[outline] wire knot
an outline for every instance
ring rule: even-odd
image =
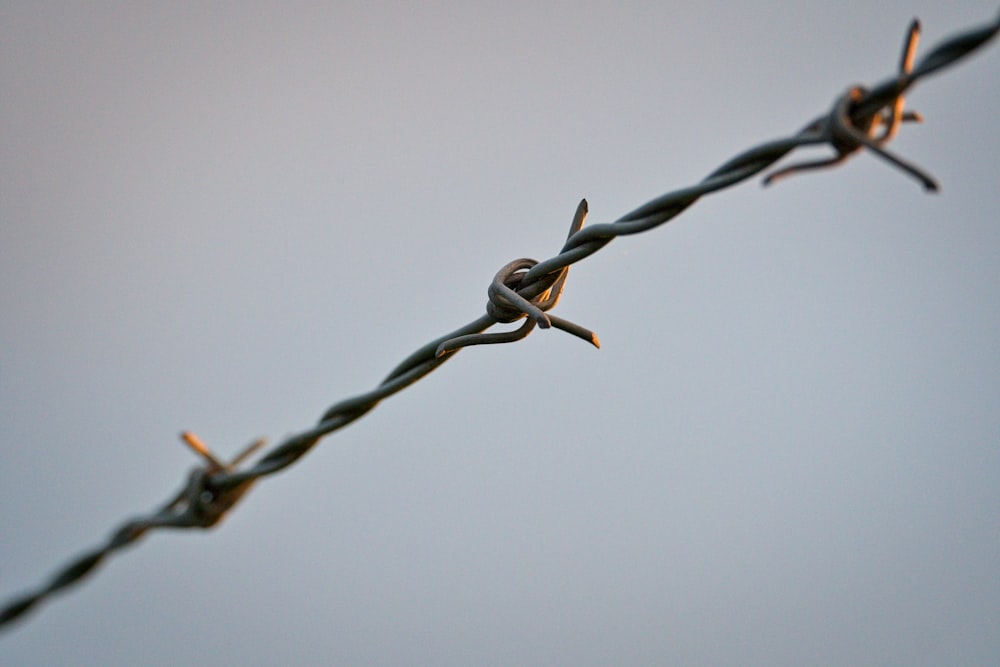
[[[538,264],[537,260],[522,258],[508,263],[498,271],[488,289],[488,299],[486,310],[490,317],[500,323],[512,323],[526,316],[531,317],[541,328],[550,328],[551,320],[545,313],[555,305],[555,299],[549,299],[551,288],[530,299],[520,295],[517,291],[525,275],[525,271]]]
[[[254,479],[230,489],[220,489],[213,486],[211,473],[205,467],[198,467],[191,472],[182,497],[175,508],[178,512],[176,526],[210,528],[219,523],[226,514],[243,496],[249,489]]]

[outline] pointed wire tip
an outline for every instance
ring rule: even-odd
[[[919,19],[915,17],[908,28],[902,52],[899,68],[901,76],[909,74],[912,70],[921,31],[921,23]]]
[[[196,453],[203,457],[207,458],[211,458],[211,452],[201,439],[196,435],[189,431],[182,431],[179,436],[182,441],[191,449]]]
[[[234,468],[265,446],[267,442],[267,438],[261,436],[249,444],[230,462],[229,467]]]
[[[583,226],[586,218],[589,212],[589,205],[585,197],[579,203],[574,214],[567,239],[571,237],[579,231]]]
[[[180,435],[181,440],[191,449],[205,460],[209,464],[208,467],[214,470],[225,470],[228,466],[218,459],[201,439],[193,433],[188,431],[183,431]]]

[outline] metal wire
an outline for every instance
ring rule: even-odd
[[[181,433],[182,440],[206,461],[192,471],[183,487],[153,514],[125,521],[102,545],[77,557],[36,590],[10,600],[0,611],[0,628],[10,624],[49,597],[79,582],[113,553],[135,543],[150,530],[160,528],[210,528],[218,524],[259,479],[278,472],[296,462],[324,437],[370,412],[381,400],[413,384],[468,346],[514,342],[527,337],[536,327],[560,329],[600,347],[596,334],[585,328],[547,313],[558,303],[571,265],[600,250],[618,236],[641,233],[661,225],[683,212],[703,195],[724,189],[758,174],[797,148],[828,143],[836,153],[830,158],[798,163],[773,172],[763,179],[764,186],[795,173],[839,164],[864,147],[917,180],[930,192],[939,189],[936,181],[922,170],[887,151],[883,146],[894,138],[902,122],[920,121],[920,114],[904,110],[903,94],[919,79],[955,63],[987,43],[1000,31],[1000,17],[992,23],[958,34],[938,45],[913,66],[920,27],[916,19],[908,30],[897,74],[871,89],[856,84],[838,97],[828,113],[812,121],[796,134],[756,146],[727,161],[695,185],[666,193],[612,222],[583,227],[587,211],[586,200],[581,201],[573,218],[566,241],[558,255],[540,262],[522,257],[507,264],[496,274],[490,286],[485,315],[420,347],[395,367],[374,390],[343,400],[328,409],[315,426],[285,439],[248,468],[238,471],[238,465],[264,443],[257,441],[228,463],[221,462],[194,434]],[[511,331],[484,333],[495,325],[523,320],[521,327]]]

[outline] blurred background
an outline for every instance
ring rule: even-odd
[[[573,268],[557,314],[598,332],[600,352],[559,331],[537,331],[519,344],[466,349],[428,377],[328,439],[297,465],[258,484],[221,526],[210,532],[156,532],[0,636],[0,665],[336,664],[341,665],[986,665],[1000,661],[1000,232],[998,206],[1000,51],[995,45],[920,84],[907,100],[927,121],[905,127],[890,149],[932,172],[944,186],[937,196],[868,153],[841,167],[761,188],[759,178],[706,198],[666,227],[617,241]],[[372,388],[413,349],[481,315],[492,275],[511,259],[556,254],[581,196],[590,199],[590,222],[608,222],[667,190],[688,186],[743,149],[799,130],[853,83],[875,83],[894,73],[908,22],[923,19],[925,46],[996,18],[996,4],[980,2],[700,3],[1,3],[0,29],[0,602],[38,585],[78,552],[100,544],[124,519],[152,511],[177,491],[196,460],[176,436],[189,428],[225,457],[264,434],[274,441],[311,425],[328,405]]]

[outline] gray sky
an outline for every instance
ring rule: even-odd
[[[596,330],[600,352],[558,331],[537,331],[519,344],[470,349],[321,445],[295,467],[260,483],[218,530],[153,534],[0,637],[0,665],[338,664],[343,665],[986,665],[1000,661],[1000,231],[998,211],[1000,52],[996,46],[922,84],[907,99],[927,120],[905,128],[891,149],[931,171],[944,185],[935,197],[872,155],[762,190],[759,179],[708,197],[663,229],[616,241],[572,270],[557,314]],[[590,199],[590,222],[607,222],[663,192],[692,184],[738,151],[799,129],[852,83],[875,83],[894,72],[905,27],[915,14],[924,21],[924,45],[995,17],[995,3],[660,3],[347,4],[2,3],[0,30],[0,600],[34,586],[129,517],[151,511],[178,489],[195,460],[176,437],[189,428],[226,456],[261,434],[277,439],[311,425],[329,404],[369,389],[418,346],[481,315],[493,273],[516,257],[546,258],[558,252],[579,197]]]

